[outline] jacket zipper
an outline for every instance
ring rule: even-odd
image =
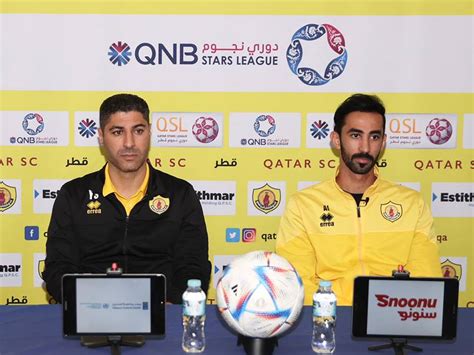
[[[124,256],[124,269],[123,267],[124,272],[128,272],[128,260],[126,246],[126,242],[128,235],[128,230],[129,216],[126,216],[125,230],[124,233],[122,249],[122,253]]]
[[[359,262],[361,266],[361,270],[363,275],[366,275],[365,266],[362,259],[362,244],[363,240],[361,220],[360,206],[358,204],[357,206],[357,215],[358,235],[358,252]]]

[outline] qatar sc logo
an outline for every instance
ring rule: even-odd
[[[291,70],[304,84],[312,86],[318,86],[323,85],[340,76],[343,72],[347,63],[347,52],[345,48],[345,41],[343,35],[333,26],[329,24],[317,25],[319,24],[307,24],[295,32],[286,53],[288,64]],[[329,46],[337,56],[328,63],[322,76],[316,69],[304,67],[298,67],[303,57],[303,47],[300,40],[313,41],[322,37],[326,35]]]
[[[109,59],[112,64],[120,66],[125,65],[130,61],[131,55],[131,51],[130,47],[127,43],[123,43],[120,41],[116,42],[118,43],[114,43],[109,47],[109,51],[108,53]]]

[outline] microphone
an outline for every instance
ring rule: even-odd
[[[364,198],[366,199],[361,199],[360,202],[360,207],[364,207],[367,206],[367,205],[369,201],[369,197]]]

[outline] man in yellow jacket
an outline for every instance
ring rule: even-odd
[[[375,164],[386,144],[385,125],[385,108],[378,97],[356,93],[344,101],[337,109],[334,117],[335,125],[331,137],[331,145],[340,152],[340,163],[334,179],[326,181],[295,193],[289,200],[279,228],[276,251],[292,263],[302,278],[305,288],[305,304],[309,304],[320,280],[331,280],[340,305],[352,305],[354,277],[361,275],[389,276],[400,264],[414,276],[441,277],[441,269],[430,210],[418,192],[381,178]]]

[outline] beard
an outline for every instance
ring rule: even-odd
[[[376,163],[379,157],[380,153],[375,157],[374,157],[367,153],[358,153],[351,156],[346,152],[344,148],[341,143],[341,155],[342,159],[345,164],[353,173],[362,175],[368,173],[372,170]],[[363,158],[369,161],[366,163],[360,163],[354,160],[358,158]]]

